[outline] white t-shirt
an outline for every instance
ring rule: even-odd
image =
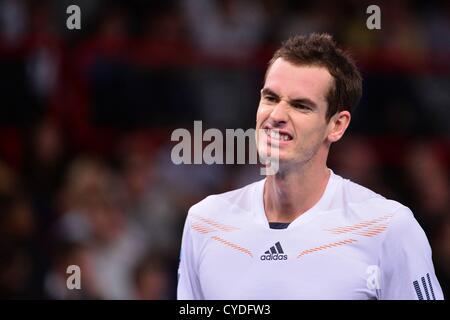
[[[190,208],[184,228],[178,275],[178,299],[372,299],[443,299],[442,290],[435,275],[430,247],[426,235],[408,208],[395,201],[389,200],[332,172],[322,198],[310,209],[298,217],[284,229],[270,229],[264,210],[263,195],[265,179],[226,193],[210,196]]]

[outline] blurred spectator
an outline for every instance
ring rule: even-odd
[[[26,299],[41,295],[41,284],[43,273],[43,268],[46,261],[39,240],[36,236],[36,221],[29,202],[26,197],[18,193],[12,194],[0,194],[0,296],[3,298]]]
[[[37,295],[40,295],[30,285],[31,276],[34,267],[30,258],[29,253],[24,252],[22,247],[9,243],[4,240],[0,241],[0,299],[26,299],[32,298]]]
[[[24,187],[30,195],[33,207],[41,217],[38,226],[42,236],[45,236],[49,227],[56,216],[56,209],[58,205],[58,200],[56,196],[61,185],[68,156],[68,152],[65,137],[60,126],[54,120],[48,119],[44,119],[35,126],[28,134],[25,149],[25,155],[22,167],[22,179]]]
[[[449,216],[450,198],[449,172],[431,144],[417,143],[411,146],[409,151],[406,155],[405,168],[410,187],[412,206],[416,212],[416,216],[426,231],[430,234]]]
[[[330,167],[339,174],[374,191],[387,197],[394,197],[393,192],[384,182],[384,177],[382,175],[383,170],[380,166],[378,155],[371,144],[366,139],[354,135],[345,137],[339,142],[332,146],[333,150],[330,154]]]
[[[336,7],[338,3],[324,0],[317,0],[319,1],[301,2],[295,2],[286,7],[279,26],[279,33],[277,42],[281,42],[290,37],[296,35],[306,35],[313,32],[324,32],[328,30],[334,30],[334,26],[339,17],[338,15],[339,11]],[[354,20],[350,19],[348,20],[352,21]]]
[[[45,278],[44,286],[45,290],[45,297],[49,299],[67,300],[68,299],[98,299],[102,298],[97,285],[90,255],[91,253],[89,247],[81,244],[62,241],[54,247],[52,254],[53,260],[50,268]],[[68,289],[67,284],[67,280],[70,275],[67,272],[67,268],[72,265],[80,267],[80,289]]]
[[[58,223],[56,232],[61,240],[72,241],[88,246],[90,251],[90,263],[93,269],[93,276],[100,297],[108,299],[126,299],[131,297],[131,269],[135,262],[148,244],[142,229],[137,225],[127,220],[118,201],[117,180],[102,162],[87,158],[80,158],[70,166],[65,189],[65,212]]]
[[[424,47],[424,35],[423,28],[418,17],[411,9],[411,4],[404,0],[400,0],[398,1],[386,1],[383,5],[383,28],[387,28],[389,31],[382,39],[381,48],[387,51],[388,54],[392,54],[392,58],[398,57],[402,57],[416,63],[421,62],[424,57],[425,52]]]
[[[192,71],[192,77],[203,121],[210,127],[229,128],[235,126],[241,126],[249,119],[252,112],[251,105],[256,109],[258,93],[254,90],[259,80],[251,70],[240,68],[243,63],[250,63],[249,59],[263,41],[267,24],[267,17],[264,6],[259,1],[247,0],[216,0],[212,1],[196,0],[183,0],[183,7],[193,43],[196,47],[201,57],[212,62],[217,61],[217,65],[204,68],[198,68]]]
[[[422,75],[414,79],[413,86],[413,90],[418,93],[418,101],[420,108],[420,119],[424,118],[433,125],[429,125],[428,131],[436,134],[440,134],[450,139],[450,92],[448,89],[450,86],[450,78],[446,75]]]
[[[150,152],[154,151],[138,145],[123,149],[121,154],[122,158],[121,174],[123,189],[123,205],[127,218],[133,223],[139,226],[145,234],[146,240],[149,246],[153,249],[168,250],[166,251],[176,250],[178,243],[174,241],[173,235],[176,230],[177,223],[176,216],[177,209],[169,192],[168,186],[165,186],[163,182],[155,176],[155,165],[153,157]]]
[[[182,0],[184,12],[185,12],[193,40],[194,44],[199,48],[200,52],[213,57],[238,58],[244,58],[249,56],[256,48],[261,41],[265,31],[266,22],[266,14],[263,6],[260,1],[248,0]]]
[[[24,1],[20,0],[4,0],[0,2],[0,38],[3,43],[9,46],[13,47],[20,43],[20,42],[26,34],[26,25],[28,21],[26,6],[24,5]]]
[[[439,1],[439,6],[433,5],[432,3],[425,5],[426,9],[424,11],[424,34],[429,52],[435,54],[438,59],[447,58],[450,51],[450,43],[446,40],[450,38],[450,3],[446,1]]]
[[[169,274],[170,270],[169,264],[166,261],[165,255],[162,255],[155,252],[144,257],[137,265],[134,270],[135,299],[146,300],[163,300],[173,298],[170,294],[171,282],[170,284],[171,278]]]

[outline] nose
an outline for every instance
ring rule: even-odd
[[[270,122],[272,126],[277,127],[281,126],[286,124],[288,120],[288,116],[287,107],[283,101],[280,101],[273,109],[270,114],[269,119]]]

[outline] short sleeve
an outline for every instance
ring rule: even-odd
[[[197,259],[195,255],[196,252],[190,226],[189,215],[185,223],[182,240],[180,255],[180,259],[178,273],[177,300],[192,300],[203,299],[203,295],[201,289],[198,278],[197,265],[196,263]]]
[[[391,219],[381,250],[380,261],[381,281],[380,294],[379,298],[385,300],[443,300],[443,293],[435,274],[432,258],[432,251],[425,233],[414,217],[411,211],[406,207],[402,206]]]

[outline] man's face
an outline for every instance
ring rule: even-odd
[[[277,148],[279,153],[280,166],[306,163],[316,155],[320,148],[326,147],[327,137],[330,129],[329,124],[326,120],[327,105],[326,96],[333,82],[333,78],[326,68],[314,66],[296,66],[279,57],[272,65],[267,74],[264,87],[261,91],[261,97],[257,113],[257,143],[260,154],[267,156],[268,148]]]

